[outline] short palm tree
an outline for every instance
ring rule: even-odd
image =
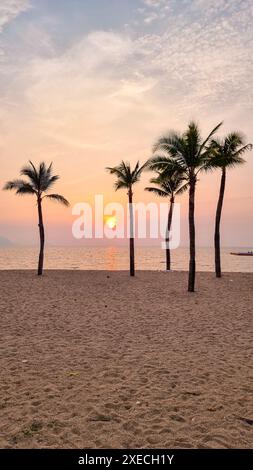
[[[226,170],[242,164],[246,161],[241,157],[244,153],[252,149],[252,144],[246,144],[243,135],[238,132],[232,132],[226,136],[223,140],[218,139],[212,140],[211,145],[213,150],[213,154],[210,160],[210,164],[211,168],[221,168],[221,178],[219,195],[216,212],[214,241],[215,249],[215,267],[216,277],[221,278],[221,266],[220,243],[220,226],[222,210],[224,198],[226,179]]]
[[[170,238],[170,233],[173,215],[174,204],[175,202],[175,197],[183,193],[187,189],[188,185],[185,181],[185,176],[182,172],[175,170],[164,170],[162,171],[157,171],[157,176],[150,179],[150,183],[155,184],[157,187],[146,187],[145,190],[153,193],[161,197],[165,198],[169,198],[170,203],[169,204],[168,220],[165,239],[166,243],[166,268],[168,271],[171,270],[171,261],[170,244],[169,246]]]
[[[154,158],[148,163],[151,168],[160,170],[172,166],[185,173],[189,187],[189,227],[190,249],[188,288],[188,292],[194,292],[195,288],[195,279],[196,267],[195,254],[196,250],[195,245],[195,193],[198,173],[205,169],[207,161],[211,153],[210,146],[210,141],[212,137],[223,123],[219,123],[203,141],[198,125],[194,122],[190,122],[187,129],[183,134],[170,132],[166,135],[161,137],[154,145]],[[157,152],[162,152],[162,155],[156,155]]]
[[[139,160],[137,163],[133,170],[132,170],[129,162],[122,161],[118,166],[112,167],[108,167],[105,169],[111,173],[109,174],[115,175],[117,179],[114,186],[116,191],[123,188],[127,189],[128,198],[129,206],[130,228],[130,236],[129,240],[130,246],[130,276],[135,276],[135,266],[134,243],[134,229],[133,202],[133,187],[140,179],[142,172],[147,164],[140,166]]]
[[[47,167],[44,162],[40,163],[37,169],[30,160],[28,164],[21,169],[20,174],[27,177],[28,181],[21,179],[12,180],[6,183],[3,189],[6,190],[15,190],[17,195],[32,195],[36,196],[38,212],[40,243],[40,249],[38,265],[38,275],[42,275],[43,271],[45,237],[43,220],[42,205],[43,198],[47,198],[56,201],[68,207],[69,203],[63,196],[56,194],[47,194],[47,192],[59,178],[59,176],[52,173],[52,163]]]

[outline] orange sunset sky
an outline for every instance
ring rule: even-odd
[[[113,166],[123,159],[134,163],[139,159],[143,162],[151,156],[152,144],[159,135],[169,129],[184,130],[189,120],[194,119],[199,123],[204,137],[219,121],[225,121],[219,135],[232,130],[242,130],[249,142],[253,142],[252,116],[253,106],[252,68],[253,38],[253,5],[251,0],[124,0],[120,1],[106,0],[62,0],[0,0],[0,159],[1,163],[0,182],[2,188],[6,180],[18,177],[20,167],[30,158],[35,164],[44,159],[48,164],[53,160],[55,171],[62,177],[55,189],[69,199],[71,205],[83,201],[93,203],[94,194],[103,194],[106,202],[127,202],[125,191],[114,192],[112,176],[105,173],[104,166]],[[252,152],[246,155],[247,164],[229,171],[222,224],[222,241],[225,246],[253,246],[253,156]],[[37,218],[35,202],[31,196],[17,197],[12,193],[0,191],[0,235],[18,244],[33,244],[37,242]],[[199,245],[212,245],[215,208],[217,200],[220,175],[218,171],[208,175],[201,175],[197,190],[197,239]],[[75,244],[71,232],[73,217],[69,210],[48,201],[44,207],[48,244]],[[146,174],[135,189],[134,197],[136,201],[157,201],[156,197],[143,191],[151,175]],[[187,244],[187,194],[180,198],[182,225],[182,245]]]

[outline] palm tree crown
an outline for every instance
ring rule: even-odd
[[[146,187],[145,190],[156,194],[161,197],[173,197],[181,194],[188,188],[188,183],[185,183],[185,178],[184,173],[177,171],[169,171],[163,170],[165,171],[157,171],[157,176],[150,179],[150,183],[157,185],[157,187]]]
[[[236,166],[244,163],[245,161],[242,157],[243,154],[252,149],[252,144],[245,144],[245,138],[241,133],[237,132],[232,132],[223,139],[216,139],[211,141],[211,146],[212,154],[208,166],[210,168],[227,168]]]
[[[10,181],[6,183],[3,189],[6,190],[15,190],[16,194],[19,195],[31,194],[36,195],[38,199],[43,200],[41,199],[48,198],[54,200],[68,207],[69,203],[62,195],[52,193],[47,195],[47,192],[60,177],[57,175],[53,175],[52,170],[52,163],[47,167],[45,163],[41,162],[37,169],[31,161],[29,161],[29,164],[23,167],[20,172],[21,176],[27,176],[28,181],[21,179],[17,179]]]
[[[106,170],[117,177],[117,179],[114,185],[116,191],[122,188],[126,188],[131,191],[132,186],[140,180],[141,174],[146,165],[146,164],[140,166],[139,160],[137,163],[134,169],[132,170],[129,162],[126,162],[122,161],[118,166],[112,167],[107,167]]]
[[[149,163],[150,168],[161,170],[170,167],[184,171],[189,176],[193,176],[205,168],[211,153],[210,145],[210,141],[212,137],[222,124],[221,122],[212,130],[205,140],[202,140],[198,125],[194,122],[190,122],[186,131],[182,134],[173,131],[164,136],[160,137],[153,147],[154,156]],[[157,152],[162,152],[162,155],[157,155]]]

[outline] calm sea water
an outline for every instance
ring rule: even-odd
[[[91,270],[123,270],[128,269],[129,265],[128,247],[47,247],[45,255],[45,268],[50,269]],[[36,269],[38,253],[38,249],[34,247],[0,247],[0,269]],[[164,251],[158,247],[136,247],[136,268],[142,270],[161,270],[165,269],[165,255]],[[242,257],[229,255],[231,251],[247,251],[247,249],[233,248],[224,248],[222,251],[222,267],[224,271],[231,272],[253,272],[253,257]],[[197,271],[213,271],[214,267],[214,256],[212,248],[197,248]],[[172,269],[179,270],[188,270],[188,248],[179,248],[172,251]]]

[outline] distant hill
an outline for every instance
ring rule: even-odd
[[[13,245],[12,244],[12,242],[6,238],[1,236],[0,237],[0,247],[9,246]]]

